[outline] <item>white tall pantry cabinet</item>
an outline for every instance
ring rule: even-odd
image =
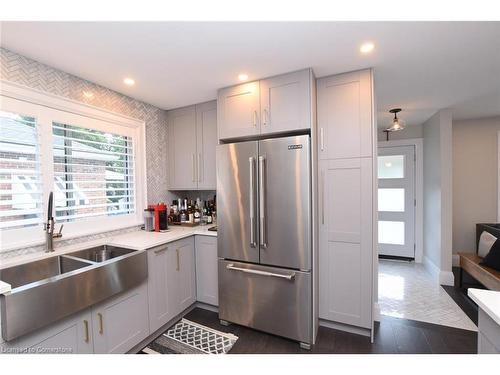
[[[319,163],[318,182],[319,204],[319,317],[322,322],[332,322],[339,327],[350,328],[369,334],[373,326],[374,259],[376,255],[374,237],[376,226],[374,211],[374,195],[376,186],[374,171],[376,137],[373,103],[373,79],[371,70],[363,70],[317,79],[318,136],[318,155]]]

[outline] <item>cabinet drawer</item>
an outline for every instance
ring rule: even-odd
[[[311,274],[307,272],[302,272],[251,264],[218,260],[219,282],[219,315],[220,319],[250,327],[310,344],[312,336],[312,326],[311,322],[312,304]],[[295,276],[290,279],[283,277],[293,275]]]

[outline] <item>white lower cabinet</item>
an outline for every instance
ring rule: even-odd
[[[94,353],[125,353],[132,348],[149,335],[148,310],[148,297],[147,282],[127,292],[123,293],[92,308],[92,331],[94,339]]]
[[[90,309],[86,309],[61,321],[36,331],[33,333],[12,341],[0,343],[1,353],[30,353],[39,354],[37,353],[78,354],[93,353],[92,322],[92,315]]]
[[[320,161],[319,168],[320,184],[319,221],[320,225],[319,256],[319,318],[327,320],[369,329],[372,324],[373,257],[373,200],[372,158],[355,158]]]
[[[195,239],[196,263],[196,279],[197,301],[216,306],[218,306],[218,275],[217,238],[215,237],[197,235]]]
[[[194,239],[191,237],[186,239],[180,240],[148,250],[148,272],[150,333],[153,333],[164,325],[174,317],[195,302],[196,298],[194,248]]]

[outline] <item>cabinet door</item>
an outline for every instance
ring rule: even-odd
[[[175,316],[174,306],[172,302],[173,298],[169,298],[171,290],[175,288],[173,284],[169,282],[169,273],[174,272],[168,252],[170,244],[161,246],[148,250],[148,287],[149,311],[150,333],[154,332],[164,325]]]
[[[196,291],[197,301],[213,305],[218,307],[218,272],[217,239],[216,237],[203,236],[196,236],[195,242],[196,270]]]
[[[259,92],[259,81],[255,81],[219,90],[217,105],[218,110],[217,115],[217,122],[219,139],[226,139],[251,136],[260,134],[260,122],[259,115],[260,111]]]
[[[92,308],[92,313],[94,344],[95,353],[125,353],[138,344],[149,335],[148,302],[148,297],[147,282],[138,287],[123,293],[114,298]]]
[[[261,134],[268,134],[293,131],[311,128],[311,110],[312,106],[311,97],[311,91],[312,73],[310,69],[300,71],[286,74],[262,80],[260,82],[261,116]]]
[[[319,79],[317,83],[319,155],[319,159],[333,159],[363,157],[371,157],[373,153],[372,148],[372,141],[374,129],[373,110],[372,79],[371,69],[332,76]]]
[[[176,248],[177,267],[178,275],[179,305],[180,313],[196,301],[196,289],[195,268],[194,245],[194,241],[193,236],[184,240],[178,241]]]
[[[168,163],[169,189],[177,189],[181,190],[197,188],[196,153],[196,115],[195,106],[191,106],[186,108],[176,109],[168,112],[167,116],[168,136]]]
[[[202,104],[196,105],[196,114],[197,118],[196,122],[197,144],[197,177],[199,189],[216,190],[216,159],[217,133],[217,101],[212,101]]]
[[[8,353],[12,350],[25,350],[26,353],[32,353],[77,354],[81,353],[88,354],[94,351],[92,334],[91,315],[90,308],[58,322],[12,341],[1,343],[2,351]],[[18,352],[12,351],[13,354]]]
[[[372,204],[372,158],[356,158],[339,160],[321,161],[319,166],[320,182],[319,220],[320,228],[319,261],[319,292],[319,318],[371,329],[372,318],[373,263],[373,242],[372,235],[374,218]]]

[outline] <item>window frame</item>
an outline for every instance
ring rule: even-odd
[[[54,191],[53,133],[52,124],[56,122],[89,128],[121,135],[129,136],[134,144],[133,171],[134,175],[135,213],[114,216],[98,216],[84,220],[79,220],[71,222],[64,222],[63,239],[69,239],[87,235],[91,235],[143,224],[143,218],[142,213],[147,204],[146,164],[145,149],[145,125],[144,121],[136,119],[83,103],[19,85],[11,82],[0,80],[0,107],[5,111],[18,113],[36,118],[40,141],[41,178],[43,195],[42,204],[42,222],[46,221],[46,215],[49,191]],[[45,241],[45,233],[42,225],[0,231],[0,252],[22,247],[42,245]],[[56,222],[56,231],[61,224]]]

